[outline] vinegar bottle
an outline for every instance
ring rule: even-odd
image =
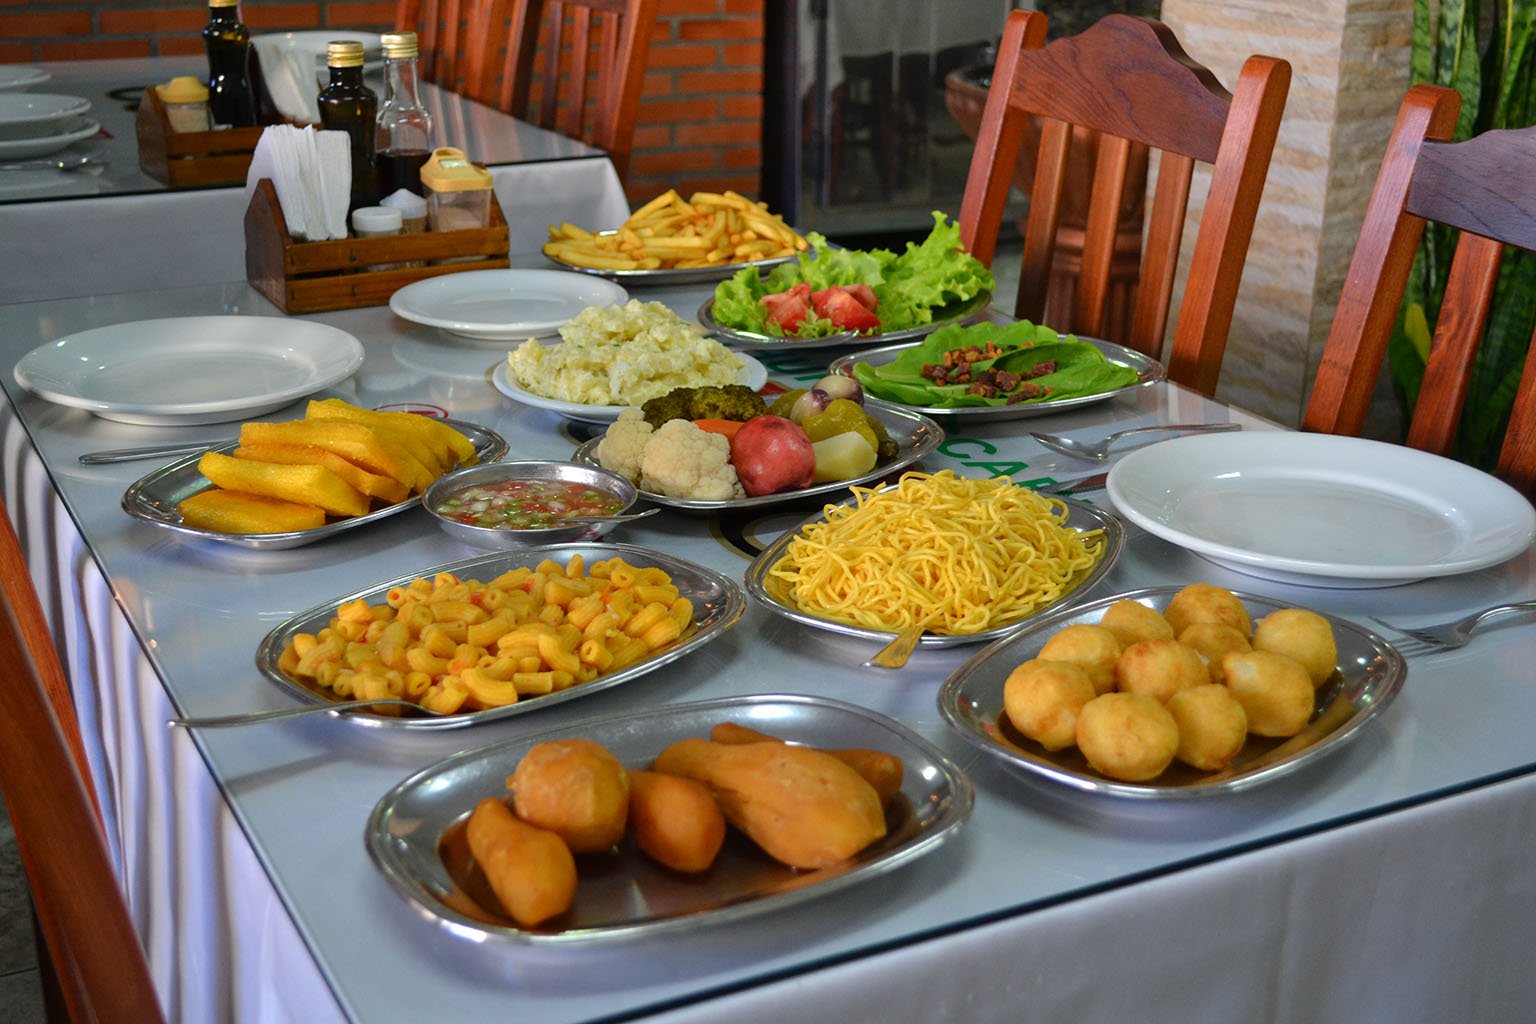
[[[215,128],[253,126],[257,123],[254,94],[250,72],[250,36],[248,28],[240,20],[237,0],[209,0],[209,22],[202,31],[209,64],[209,104],[210,118]]]
[[[418,41],[415,32],[401,32],[382,35],[385,82],[385,95],[378,114],[376,129],[376,165],[381,196],[390,196],[402,187],[418,195],[423,194],[419,171],[432,150],[430,115],[421,103],[418,92]]]
[[[377,205],[378,195],[374,163],[374,141],[378,102],[377,96],[363,81],[364,49],[362,43],[354,41],[333,41],[327,45],[327,59],[330,77],[329,83],[317,95],[322,129],[344,131],[349,135],[352,179],[349,210]]]

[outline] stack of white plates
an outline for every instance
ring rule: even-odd
[[[22,65],[0,65],[0,93],[23,92],[51,80],[51,74],[41,67]]]
[[[99,122],[85,116],[91,107],[90,102],[84,98],[54,94],[18,92],[0,92],[0,160],[18,160],[48,155],[61,150],[72,143],[89,138],[100,131]]]

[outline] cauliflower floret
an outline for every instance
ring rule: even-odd
[[[643,451],[640,464],[640,488],[653,493],[693,500],[717,501],[745,497],[745,493],[730,462],[730,441],[722,435],[703,430],[690,421],[678,419],[666,422],[652,434]]]
[[[640,409],[630,408],[622,411],[615,422],[607,430],[595,450],[596,457],[603,468],[619,473],[635,483],[640,481],[642,454],[653,433],[652,425],[647,422]]]

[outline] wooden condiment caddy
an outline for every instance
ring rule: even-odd
[[[295,241],[289,233],[272,181],[262,178],[253,192],[244,219],[246,272],[249,283],[288,314],[307,313],[386,304],[393,293],[405,285],[433,276],[463,271],[508,268],[509,234],[503,214],[492,193],[489,227],[439,232],[428,231],[390,236],[319,241]],[[394,264],[394,269],[369,269]],[[405,262],[423,265],[397,266]]]
[[[173,131],[164,105],[154,86],[145,89],[137,111],[135,124],[140,168],[149,176],[172,187],[200,187],[244,184],[256,145],[263,131],[261,126],[210,131],[186,132]]]

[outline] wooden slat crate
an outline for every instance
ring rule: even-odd
[[[447,273],[508,267],[509,237],[504,215],[492,194],[490,227],[311,242],[294,240],[287,229],[272,181],[263,178],[254,190],[245,215],[246,272],[249,283],[287,313],[303,313],[386,304],[395,291],[409,283]],[[423,262],[428,264],[370,271],[380,265]],[[429,264],[444,259],[455,262]]]
[[[263,131],[261,126],[197,132],[175,132],[171,128],[165,108],[154,86],[145,89],[138,109],[135,124],[140,168],[151,177],[175,188],[244,184],[255,147]]]

